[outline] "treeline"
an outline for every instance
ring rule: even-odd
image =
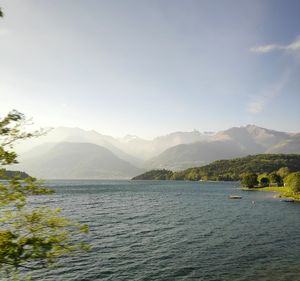
[[[170,180],[172,177],[174,173],[172,171],[164,169],[155,169],[157,170],[152,170],[144,173],[140,175],[133,178],[133,180]]]
[[[300,172],[290,172],[287,167],[282,167],[277,172],[273,172],[269,174],[266,173],[258,175],[256,174],[245,174],[241,179],[241,185],[247,188],[257,188],[276,187],[280,187],[285,186],[287,190],[283,194],[284,196],[289,197],[296,198],[294,199],[300,200]],[[280,190],[275,190],[278,191]]]
[[[219,160],[205,166],[186,169],[186,170],[174,172],[167,170],[153,170],[140,175],[133,178],[133,180],[186,180],[197,181],[201,180],[224,181],[237,181],[247,174],[260,174],[276,172],[281,168],[286,167],[291,172],[300,171],[300,155],[294,154],[260,154],[258,155],[254,155],[228,160]]]
[[[1,169],[0,172],[0,180],[6,180],[10,179],[14,177],[18,177],[20,179],[24,179],[30,176],[26,173],[21,171],[12,171],[4,169]]]
[[[262,187],[266,187],[275,186],[280,187],[284,185],[285,183],[285,179],[289,177],[291,174],[295,174],[295,172],[291,172],[288,168],[289,167],[283,167],[278,170],[279,171],[274,171],[268,174],[269,173],[255,174],[256,173],[243,174],[241,177],[241,185],[245,187],[251,188],[258,187],[256,188]]]

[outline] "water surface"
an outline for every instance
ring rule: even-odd
[[[40,271],[35,274],[33,280],[92,280],[207,280],[250,281],[275,280],[300,281],[300,203],[285,203],[273,198],[274,194],[266,192],[243,192],[238,189],[238,183],[219,183],[156,181],[51,181],[47,183],[58,192],[53,196],[44,196],[33,199],[36,204],[46,204],[54,207],[61,206],[64,210],[64,214],[89,225],[91,229],[87,239],[92,246],[92,250],[79,256],[64,258],[59,267],[49,271]],[[230,194],[243,195],[241,200],[228,200]]]

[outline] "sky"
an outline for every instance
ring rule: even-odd
[[[300,0],[221,0],[80,0],[51,0],[46,1],[2,0],[0,4],[5,16],[0,21],[0,117],[13,109],[22,112],[38,126],[49,127],[63,126],[77,127],[119,137],[129,134],[150,138],[176,131],[215,131],[250,124],[282,131],[300,132]]]

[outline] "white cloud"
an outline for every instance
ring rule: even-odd
[[[266,105],[274,98],[280,95],[284,87],[288,81],[290,75],[290,71],[285,71],[280,80],[276,83],[270,85],[263,90],[260,94],[253,96],[247,105],[247,111],[254,114],[257,114],[263,111]]]
[[[291,43],[287,45],[283,45],[275,44],[264,45],[253,47],[249,50],[252,52],[259,53],[267,53],[278,50],[288,51],[292,52],[296,51],[300,51],[300,38],[299,36],[296,40]]]
[[[254,47],[253,46],[250,50],[251,52],[260,53],[266,53],[276,50],[281,49],[281,47],[277,45],[271,44],[273,45],[266,45]]]
[[[262,99],[257,98],[257,100],[254,100],[250,102],[249,103],[247,106],[247,110],[248,112],[256,114],[261,112],[262,111],[263,111],[264,106],[265,102],[264,99],[260,98]]]
[[[300,50],[300,37],[297,37],[299,38],[287,46],[286,47],[287,50]]]

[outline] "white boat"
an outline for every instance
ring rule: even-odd
[[[230,195],[229,198],[232,199],[242,199],[242,196],[234,195]]]

